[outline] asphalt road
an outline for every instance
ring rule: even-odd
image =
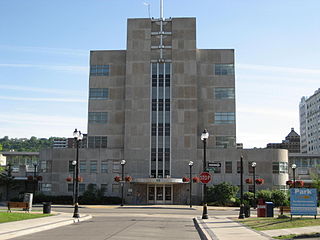
[[[197,209],[184,208],[134,207],[115,208],[106,206],[99,208],[80,208],[80,214],[89,213],[94,217],[90,220],[46,231],[13,239],[20,240],[57,240],[61,239],[66,240],[70,239],[85,240],[121,240],[128,239],[132,240],[145,239],[172,239],[177,240],[182,239],[189,240],[196,240],[200,238],[192,220],[193,217],[201,216],[201,208]],[[70,205],[66,207],[58,208],[54,207],[52,211],[70,212],[71,215],[73,210]],[[209,211],[209,214],[228,214],[229,211]]]

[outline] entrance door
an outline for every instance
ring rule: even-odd
[[[148,185],[148,203],[151,204],[172,204],[172,194],[173,196],[172,189],[173,191],[172,185],[165,185],[157,184],[155,185]]]

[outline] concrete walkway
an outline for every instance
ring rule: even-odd
[[[52,212],[54,216],[26,220],[3,223],[0,224],[0,239],[2,240],[9,239],[25,235],[34,233],[51,229],[67,225],[86,220],[92,218],[92,216],[87,214],[83,214],[79,219],[73,218],[70,213],[58,213]]]

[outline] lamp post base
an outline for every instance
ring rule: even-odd
[[[209,218],[207,209],[207,205],[206,202],[203,206],[203,210],[202,219],[208,219]]]
[[[245,218],[244,211],[244,206],[242,203],[240,206],[240,211],[238,219],[239,218],[240,219],[244,219]]]
[[[80,218],[78,206],[78,203],[75,203],[74,210],[73,218]]]

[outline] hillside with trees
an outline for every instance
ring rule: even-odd
[[[32,152],[37,152],[41,149],[43,148],[47,148],[52,146],[53,140],[57,137],[50,137],[49,139],[43,138],[37,138],[33,136],[29,139],[25,138],[13,138],[9,139],[9,138],[10,137],[6,136],[4,138],[0,138],[0,151],[8,151],[13,150],[19,152],[23,151]]]

